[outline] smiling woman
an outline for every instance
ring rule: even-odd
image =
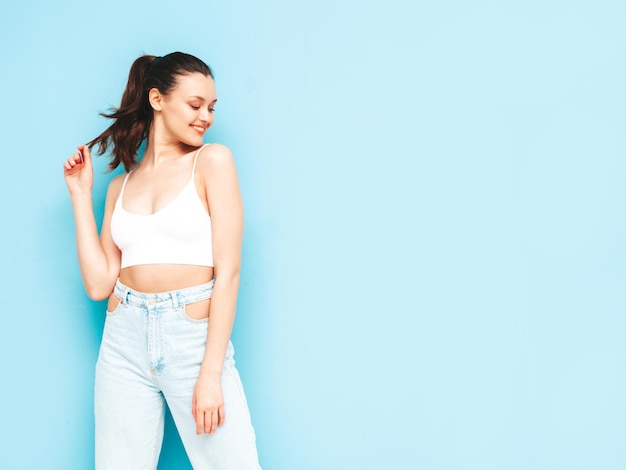
[[[96,420],[96,469],[156,469],[163,435],[164,401],[168,403],[187,453],[194,469],[259,469],[254,432],[239,375],[235,367],[230,336],[234,320],[239,279],[243,217],[242,203],[232,154],[220,144],[203,145],[203,135],[213,123],[216,92],[212,71],[204,62],[190,55],[177,52],[162,57],[142,56],[133,63],[120,107],[105,116],[113,120],[111,126],[87,145],[83,146],[63,164],[74,211],[79,264],[86,291],[93,299],[109,299],[101,348],[96,368],[95,410]],[[101,234],[97,233],[92,202],[93,171],[90,150],[96,144],[102,154],[111,146],[110,170],[122,165],[127,172],[113,179],[109,185]],[[141,159],[136,153],[145,140],[147,146]]]

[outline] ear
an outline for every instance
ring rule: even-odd
[[[160,111],[162,107],[162,100],[163,98],[161,94],[157,88],[152,88],[149,92],[149,102],[152,108],[157,111]]]

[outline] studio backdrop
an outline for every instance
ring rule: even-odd
[[[229,145],[235,157],[246,208],[241,285],[233,342],[256,431],[261,463],[266,470],[565,470],[626,468],[626,43],[626,3],[615,1],[306,1],[82,1],[4,0],[0,5],[2,176],[1,278],[3,306],[0,346],[2,362],[0,468],[78,470],[93,468],[93,379],[106,306],[85,296],[77,264],[71,206],[62,174],[62,163],[77,147],[98,135],[108,124],[99,114],[119,103],[130,65],[138,55],[184,51],[202,58],[214,68],[218,93],[215,121],[205,140]],[[159,469],[191,469],[174,428],[169,420]],[[94,207],[100,223],[109,174],[106,156],[95,159]]]

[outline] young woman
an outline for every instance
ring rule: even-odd
[[[95,400],[96,436],[96,469],[124,470],[156,469],[163,435],[164,399],[168,404],[187,453],[194,469],[259,470],[255,436],[238,372],[235,367],[230,336],[234,319],[239,279],[243,211],[234,162],[229,149],[219,144],[203,145],[204,132],[213,124],[216,90],[211,70],[206,64],[192,55],[176,52],[162,57],[141,56],[133,63],[120,107],[106,117],[113,119],[112,125],[87,145],[81,146],[64,164],[64,174],[74,210],[79,265],[87,294],[95,300],[109,298],[102,343],[96,369]],[[100,154],[111,148],[110,170],[122,165],[127,172],[110,181],[101,231],[98,235],[92,204],[93,172],[90,149],[98,143]],[[145,140],[145,152],[140,160],[136,153]]]

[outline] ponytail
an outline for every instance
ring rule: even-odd
[[[121,163],[127,172],[133,169],[137,161],[137,153],[140,146],[147,136],[153,117],[152,110],[148,101],[148,93],[145,89],[145,77],[148,69],[156,57],[151,55],[144,55],[135,60],[131,67],[126,88],[123,95],[120,106],[109,113],[101,113],[102,116],[116,120],[103,133],[87,144],[91,148],[98,144],[98,154],[104,154],[112,143],[111,160],[109,164],[109,171],[114,171]]]

